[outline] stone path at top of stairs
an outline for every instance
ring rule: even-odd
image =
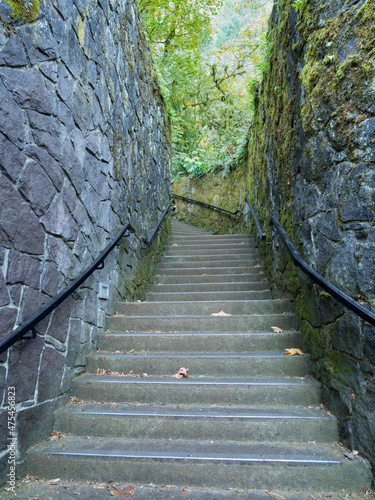
[[[72,391],[75,401],[55,413],[55,429],[66,435],[62,440],[44,442],[31,449],[28,455],[28,473],[39,477],[131,482],[137,484],[180,485],[202,487],[332,491],[353,490],[361,491],[372,483],[370,470],[361,459],[345,460],[344,451],[335,443],[338,439],[336,419],[320,408],[320,385],[308,376],[308,356],[283,356],[284,348],[301,348],[301,338],[290,301],[271,299],[269,286],[250,235],[215,236],[174,221],[172,235],[146,302],[119,303],[117,315],[108,318],[108,331],[100,337],[100,350],[88,357],[87,373],[74,380]],[[173,376],[182,367],[188,368],[188,378],[177,379]]]

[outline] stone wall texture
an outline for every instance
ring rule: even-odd
[[[247,186],[247,175],[246,164],[242,164],[237,168],[228,172],[224,177],[222,172],[206,174],[204,177],[193,179],[189,177],[185,177],[174,180],[172,184],[172,193],[188,198],[194,199],[205,203],[219,207],[231,212],[235,212],[240,209],[241,216],[235,216],[203,207],[197,204],[186,202],[177,198],[175,200],[177,207],[175,214],[176,218],[211,232],[219,234],[228,234],[245,233],[249,230],[246,219],[242,215],[243,206],[245,201]]]
[[[322,381],[324,402],[338,417],[342,438],[369,458],[375,467],[375,329],[344,308],[293,267],[276,233],[272,231],[269,222],[271,214],[276,215],[306,262],[344,292],[369,309],[375,311],[375,55],[373,43],[375,35],[375,0],[305,0],[297,13],[290,0],[276,1],[271,17],[269,31],[269,53],[262,82],[255,99],[256,106],[248,158],[249,194],[272,245],[263,245],[262,250],[268,272],[277,285],[280,294],[294,296],[306,347],[313,355],[315,375]]]
[[[169,201],[170,181],[170,134],[169,125],[135,0],[33,0],[26,3],[9,1],[0,2],[0,340],[8,334],[79,275],[97,256],[125,223],[131,223],[138,235],[125,238],[106,260],[104,269],[96,271],[78,291],[38,326],[36,340],[21,340],[0,357],[0,470],[6,474],[8,453],[8,388],[15,387],[16,409],[17,458],[20,472],[25,449],[51,432],[53,409],[67,398],[72,377],[84,371],[86,353],[95,347],[98,334],[105,326],[105,315],[115,313],[116,300],[141,297],[169,229],[166,224],[150,250],[142,250],[139,238],[148,236]],[[109,283],[110,300],[99,299],[99,282]]]

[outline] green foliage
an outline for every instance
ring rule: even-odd
[[[261,62],[266,46],[265,35],[265,11],[258,12],[258,17],[252,17],[257,0],[241,0],[233,5],[232,0],[224,0],[224,4],[207,0],[195,0],[168,2],[164,0],[139,0],[144,24],[151,46],[161,89],[167,104],[172,123],[173,177],[185,176],[198,177],[206,172],[223,169],[225,173],[238,164],[245,156],[249,123],[253,110],[253,82],[263,67]]]
[[[295,2],[291,4],[295,9],[297,12],[303,9],[306,5],[308,1],[309,0],[296,0]]]

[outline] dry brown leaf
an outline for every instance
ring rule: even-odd
[[[289,348],[291,349],[285,349],[284,353],[282,354],[292,355],[290,356],[297,355],[303,355],[303,352],[299,349],[293,348]]]
[[[276,333],[280,333],[284,331],[283,330],[276,326],[271,326],[272,330]]]
[[[209,315],[214,316],[231,316],[231,314],[229,314],[225,313],[223,310],[218,313],[212,313]]]
[[[57,485],[60,481],[61,483],[61,479],[59,478],[54,479],[48,480],[48,483],[52,485]]]
[[[53,430],[51,434],[47,439],[49,441],[56,441],[64,438],[68,436],[68,434],[62,434],[61,432]]]
[[[189,369],[189,368],[182,367],[174,376],[174,377],[179,379],[184,378],[188,378],[188,374],[187,373]]]
[[[118,490],[116,489],[110,490],[110,494],[113,496],[128,498],[134,496],[135,491],[135,487],[133,485],[129,485],[123,490]]]

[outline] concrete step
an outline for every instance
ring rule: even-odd
[[[263,271],[259,271],[259,268],[254,266],[249,265],[245,267],[237,267],[232,265],[224,266],[219,266],[211,268],[202,266],[200,264],[194,268],[183,267],[179,267],[164,269],[158,269],[156,276],[191,276],[214,275],[258,275],[264,278],[266,277]]]
[[[202,316],[198,315],[174,316],[132,316],[118,315],[107,318],[107,326],[110,331],[121,332],[128,330],[140,332],[139,333],[158,330],[164,332],[179,333],[185,333],[204,332],[208,333],[225,332],[231,332],[235,333],[240,332],[248,333],[253,332],[270,332],[274,326],[284,331],[296,330],[297,320],[295,316],[291,314],[286,315],[280,314],[258,314],[246,315],[242,315],[220,316]],[[220,313],[220,310],[213,310],[214,313]]]
[[[169,241],[166,249],[167,255],[170,253],[197,254],[204,253],[220,253],[230,251],[234,253],[248,251],[259,253],[255,246],[255,244],[250,240],[239,239],[230,241],[224,240],[214,241],[216,240],[205,240],[202,242],[197,242],[196,238],[188,238],[184,240]]]
[[[217,301],[234,300],[238,301],[249,300],[262,300],[271,299],[271,290],[262,290],[260,291],[224,291],[188,292],[169,292],[164,293],[150,292],[147,295],[147,302],[162,302],[179,301],[177,302],[186,301]]]
[[[168,333],[159,333],[155,328],[152,333],[108,333],[104,334],[99,337],[99,348],[103,351],[124,351],[128,352],[133,349],[138,352],[145,350],[152,352],[188,352],[193,347],[195,351],[208,353],[213,352],[258,352],[283,351],[287,348],[302,348],[302,338],[300,332],[273,333],[275,332],[253,333],[182,333],[178,334]]]
[[[214,404],[224,405],[229,404],[260,406],[272,405],[277,406],[314,406],[320,404],[320,386],[315,380],[295,378],[259,377],[254,378],[234,377],[191,377],[177,380],[174,376],[168,377],[104,376],[87,374],[75,379],[72,384],[72,396],[88,401],[123,402],[178,404],[201,404],[205,405]]]
[[[208,316],[223,311],[227,314],[235,315],[286,314],[292,314],[292,303],[288,300],[240,300],[208,301],[191,301],[169,302],[121,302],[117,304],[117,314],[128,316]]]
[[[55,479],[57,470],[60,478],[84,479],[98,482],[108,480],[108,471],[112,482],[125,479],[134,484],[177,484],[197,486],[204,486],[273,489],[299,489],[322,491],[340,490],[345,489],[350,491],[371,483],[371,473],[360,460],[352,462],[345,461],[341,451],[319,445],[308,444],[302,445],[292,445],[249,443],[244,444],[212,442],[153,440],[128,440],[116,438],[93,438],[87,439],[75,436],[68,436],[61,440],[42,443],[31,450],[28,456],[29,474]]]
[[[132,373],[133,375],[146,373],[151,376],[169,376],[175,374],[182,367],[188,367],[190,376],[209,376],[218,377],[247,376],[251,377],[264,376],[276,377],[280,376],[303,377],[308,373],[309,355],[298,355],[294,356],[284,355],[280,352],[264,353],[214,353],[180,352],[176,353],[136,352],[128,354],[122,353],[105,353],[101,351],[90,355],[87,359],[87,370],[92,373],[96,373],[98,369],[103,369],[118,372]]]
[[[258,253],[250,250],[246,252],[235,252],[231,250],[224,250],[215,252],[208,250],[205,252],[199,252],[199,254],[189,253],[184,254],[176,251],[171,251],[165,254],[160,262],[166,263],[181,262],[185,261],[188,262],[199,262],[201,261],[208,262],[212,260],[219,261],[251,260],[259,260],[259,256]]]
[[[269,292],[269,283],[265,282],[257,281],[252,282],[247,280],[242,282],[210,283],[186,283],[162,284],[162,283],[151,285],[148,300],[152,300],[152,294],[165,293],[176,293],[181,294],[197,293],[201,294],[208,293],[224,293],[224,294],[238,291],[241,292],[255,293],[259,291],[263,293],[265,291]]]
[[[80,436],[110,437],[115,436],[125,436],[129,439],[175,439],[216,440],[220,435],[220,440],[286,443],[305,443],[313,441],[320,443],[338,441],[336,419],[320,410],[297,408],[274,409],[269,407],[261,408],[251,408],[235,406],[220,407],[204,406],[195,407],[186,405],[172,406],[132,405],[120,403],[112,404],[97,404],[88,402],[70,404],[55,413],[54,429],[64,434],[68,433]]]
[[[206,260],[197,259],[196,261],[187,261],[182,259],[170,261],[164,260],[159,263],[157,267],[157,272],[161,274],[166,270],[173,269],[196,269],[217,268],[228,267],[233,268],[240,267],[238,268],[251,267],[256,267],[260,271],[265,271],[259,264],[259,259],[249,256],[244,259],[237,259],[217,260],[216,257],[212,257],[212,259]]]
[[[220,284],[229,283],[238,283],[261,282],[266,283],[265,287],[269,288],[270,286],[265,274],[258,272],[255,267],[251,272],[244,273],[240,271],[229,274],[214,274],[211,272],[201,272],[202,274],[169,275],[163,274],[156,274],[154,278],[154,284],[201,284],[199,283],[207,284],[222,283]]]

